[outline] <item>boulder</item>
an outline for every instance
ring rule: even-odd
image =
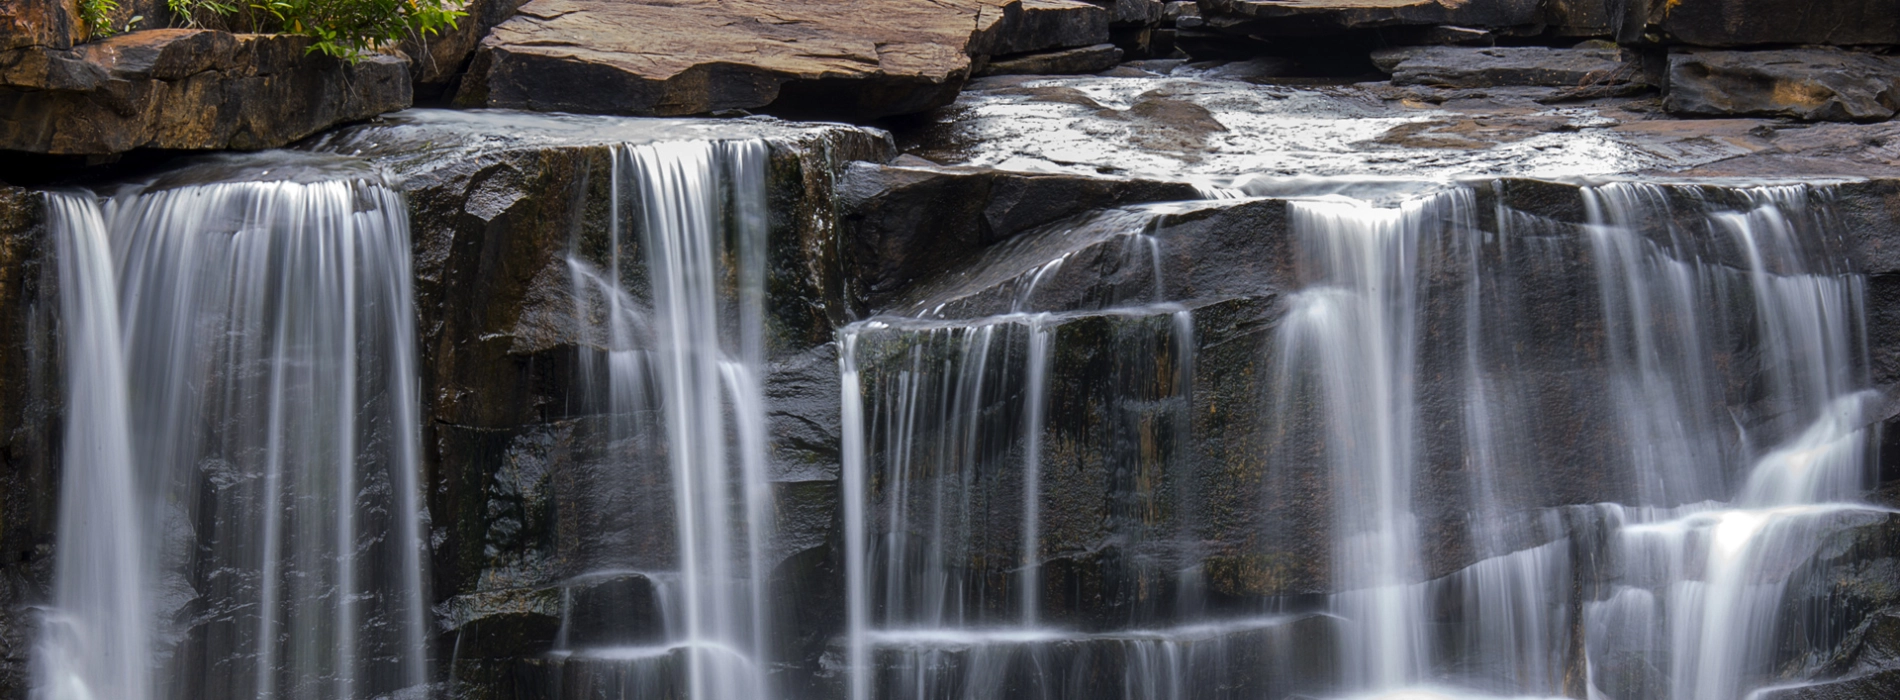
[[[63,49],[84,40],[87,31],[79,17],[77,0],[0,0],[0,51],[31,47]]]
[[[1109,19],[1111,26],[1127,26],[1152,25],[1161,22],[1166,4],[1160,0],[1085,0],[1109,11]]]
[[[992,61],[978,72],[981,76],[1026,74],[1033,75],[1093,73],[1111,68],[1118,64],[1124,52],[1113,44],[1100,44],[1094,46],[1025,55]]]
[[[1649,0],[1654,7],[1648,16],[1653,27],[1677,42],[1701,46],[1722,47],[1774,44],[1880,45],[1900,44],[1900,0],[1666,0]]]
[[[527,0],[467,0],[462,9],[468,14],[458,20],[457,25],[427,39],[406,41],[401,49],[414,59],[413,72],[416,86],[432,95],[452,87],[451,83],[464,72],[473,53],[491,29],[512,17]]]
[[[1649,17],[1650,0],[1544,0],[1539,21],[1548,26],[1552,33],[1562,36],[1585,36],[1610,37],[1622,42],[1636,41],[1641,38]]]
[[[1748,116],[1783,117],[1815,121],[1881,121],[1900,113],[1900,59],[1828,48],[1751,51],[1684,51],[1670,55],[1665,110],[1681,116]]]
[[[1081,0],[980,0],[1001,10],[1000,21],[981,32],[966,49],[966,53],[975,56],[998,56],[1098,44],[1108,40],[1111,13]]]
[[[1589,48],[1555,49],[1544,47],[1497,47],[1473,48],[1434,46],[1379,51],[1373,54],[1374,63],[1392,74],[1393,84],[1464,88],[1508,86],[1578,87],[1610,83],[1628,83],[1639,79],[1640,64],[1634,55],[1618,49]]]
[[[732,0],[724,2],[676,2],[665,0],[534,0],[486,37],[455,100],[464,106],[500,106],[539,110],[665,116],[762,109],[785,114],[865,119],[924,111],[951,102],[971,70],[973,58],[1106,43],[1108,12],[1075,0],[860,0]]]
[[[406,57],[374,54],[353,63],[305,53],[308,38],[282,35],[246,35],[207,30],[164,29],[134,32],[62,50],[33,47],[0,53],[0,114],[11,115],[0,123],[0,149],[56,154],[112,154],[139,148],[184,149],[259,149],[281,146],[336,124],[405,108],[412,102]]]
[[[841,235],[853,275],[852,296],[855,307],[870,312],[880,311],[900,293],[920,281],[973,260],[980,250],[1028,230],[1099,208],[1144,202],[1196,199],[1199,191],[1186,183],[1084,177],[1071,175],[1019,173],[983,169],[896,167],[861,163],[849,165],[840,181]]]
[[[1451,25],[1467,27],[1512,27],[1536,24],[1539,14],[1540,0],[1490,0],[1481,2],[1455,0],[1201,0],[1200,11],[1208,25],[1228,32],[1261,37],[1301,37],[1389,27]]]

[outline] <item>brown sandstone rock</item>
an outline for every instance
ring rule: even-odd
[[[1752,116],[1785,117],[1815,121],[1877,121],[1892,118],[1900,109],[1900,59],[1833,49],[1792,49],[1768,51],[1708,51],[1682,52],[1670,55],[1666,109],[1673,114],[1692,116]]]
[[[0,51],[18,48],[39,46],[54,48],[67,48],[85,39],[85,29],[79,17],[77,0],[0,0]]]
[[[111,154],[139,148],[190,149],[258,149],[280,146],[336,124],[408,107],[412,99],[406,57],[373,54],[354,64],[304,53],[309,39],[278,35],[245,35],[206,30],[165,29],[134,32],[62,50],[27,48],[0,53],[0,139],[0,149],[57,154]]]
[[[972,57],[1029,52],[1107,42],[1108,12],[1074,0],[644,0],[535,0],[485,38],[456,100],[460,105],[639,115],[681,115],[761,108],[781,113],[867,119],[922,111],[951,102],[972,68]]]

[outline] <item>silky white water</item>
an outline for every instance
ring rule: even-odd
[[[36,665],[36,696],[53,700],[137,698],[354,698],[420,690],[429,680],[423,558],[417,381],[406,202],[388,187],[359,179],[310,182],[232,182],[126,191],[101,201],[88,193],[49,194],[50,227],[58,241],[69,406],[55,591]]]
[[[1183,446],[1240,443],[1239,437],[1196,432],[1201,391],[1238,378],[1205,375],[1193,327],[1201,311],[1171,310],[1160,270],[1180,241],[1163,218],[1134,225],[1155,284],[1153,294],[1122,294],[1130,263],[1101,264],[1098,224],[1131,220],[1100,214],[1008,243],[960,276],[978,291],[951,290],[919,320],[874,318],[841,331],[847,616],[839,657],[850,698],[1508,697],[1729,698],[1802,678],[1772,643],[1789,619],[1789,588],[1825,539],[1876,512],[1859,504],[1871,465],[1862,283],[1831,249],[1830,191],[1823,187],[1702,188],[1612,184],[1583,188],[1584,223],[1553,222],[1502,206],[1484,212],[1477,187],[1415,188],[1387,198],[1312,197],[1285,203],[1293,266],[1259,350],[1265,482],[1229,464],[1197,462]],[[1208,591],[1232,587],[1233,558],[1191,534],[1232,517],[1210,507],[1222,490],[1266,485],[1253,508],[1326,513],[1326,523],[1296,523],[1328,538],[1318,556],[1328,593],[1239,602]],[[1107,487],[1102,535],[1115,558],[1099,571],[1138,592],[1089,592],[1092,554],[1068,551],[1077,492]],[[1075,611],[1073,595],[1156,597],[1103,620]],[[1289,644],[1232,625],[1261,615],[1278,616]],[[1127,462],[1072,435],[1090,439],[1143,445],[1149,456]],[[1318,502],[1285,491],[1314,470],[1324,478]],[[997,307],[985,294],[1011,299],[1005,315],[953,320],[960,310]],[[1138,385],[1100,367],[1147,366]],[[1154,409],[1178,399],[1179,415]]]
[[[595,640],[563,638],[558,653],[599,679],[597,691],[624,698],[674,692],[699,700],[768,698],[775,695],[768,678],[769,614],[765,602],[774,495],[766,474],[767,442],[762,384],[766,258],[765,177],[768,143],[754,141],[676,141],[614,147],[608,227],[600,241],[576,239],[568,260],[582,343],[578,385],[600,397],[606,477],[598,487],[612,492],[660,482],[606,508],[635,508],[638,529],[661,528],[674,540],[669,552],[635,551],[627,561],[602,560],[602,566],[645,565],[665,568],[636,576],[669,594],[652,596],[663,627],[646,647],[606,646]],[[608,626],[632,626],[637,612],[622,608]]]

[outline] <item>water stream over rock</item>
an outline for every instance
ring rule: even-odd
[[[46,698],[305,698],[374,696],[419,689],[428,681],[428,597],[423,582],[415,348],[408,262],[408,213],[401,195],[373,180],[316,178],[309,181],[237,179],[204,184],[155,183],[98,200],[89,192],[48,195],[61,262],[62,316],[74,332],[65,339],[71,412],[60,536],[64,549],[39,661],[41,692]]]
[[[417,111],[331,133],[290,152],[210,159],[126,185],[42,195],[56,288],[64,424],[56,568],[35,655],[36,695],[48,700],[397,697],[748,700],[1463,698],[1782,700],[1824,683],[1879,675],[1900,550],[1879,449],[1894,372],[1891,182],[1454,178],[1487,156],[1373,167],[1348,178],[1287,177],[1259,162],[1296,163],[1300,153],[1228,135],[1201,161],[1177,151],[1127,166],[1174,173],[1170,183],[1014,172],[891,161],[889,136],[874,130],[753,118],[713,121]],[[1188,128],[1158,109],[1239,109],[1232,86],[1145,77],[1141,88],[1013,82],[962,107],[991,115],[1059,87],[1089,98],[1063,103]],[[1611,173],[1633,142],[1606,132],[1518,164]],[[1383,115],[1329,113],[1348,94],[1287,91],[1280,108],[1384,133]],[[1320,169],[1404,152],[1364,143]]]

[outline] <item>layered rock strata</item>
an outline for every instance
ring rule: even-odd
[[[181,29],[133,32],[64,49],[18,48],[0,55],[0,135],[0,149],[64,155],[114,154],[136,149],[259,149],[281,146],[337,124],[409,107],[412,94],[406,57],[376,54],[351,62],[307,54],[308,38],[285,35],[252,35]]]
[[[822,115],[830,118],[865,119],[924,111],[951,102],[977,62],[1000,56],[1107,43],[1109,12],[1095,6],[1070,0],[914,0],[663,2],[657,1],[535,0],[485,38],[456,101],[463,105],[654,116],[703,114],[734,110],[764,110],[790,115]]]

